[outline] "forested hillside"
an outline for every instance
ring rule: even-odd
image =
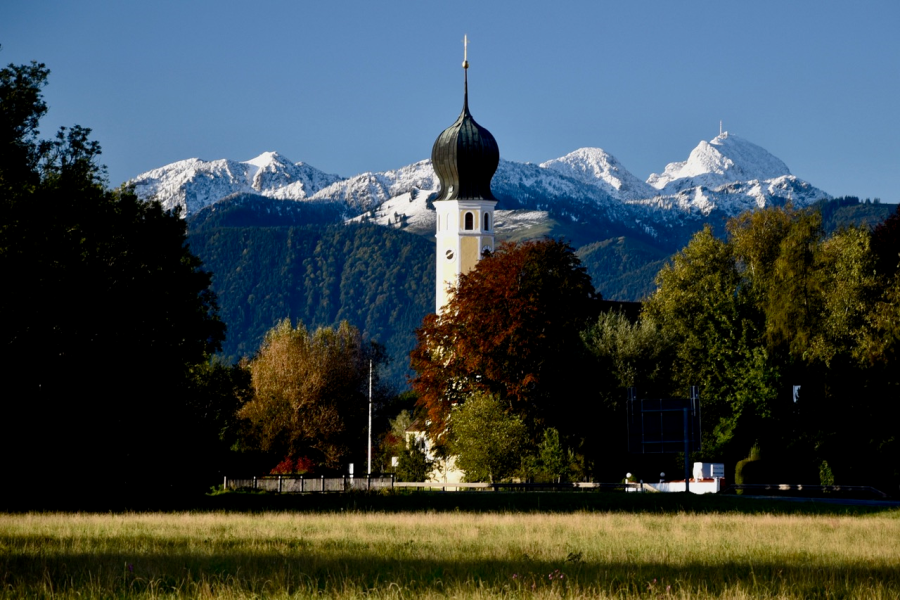
[[[220,226],[215,219],[192,223],[189,240],[192,249],[213,274],[213,289],[218,294],[221,316],[229,328],[222,352],[230,360],[253,356],[267,330],[286,317],[303,321],[309,328],[334,325],[345,319],[356,326],[372,340],[384,345],[391,360],[382,376],[397,386],[404,386],[408,369],[408,353],[414,344],[414,331],[434,305],[434,245],[427,239],[375,225],[325,225],[259,226],[251,220],[244,226]]]
[[[671,253],[645,243],[626,237],[619,237],[589,244],[578,249],[576,253],[587,270],[594,283],[605,299],[628,301],[640,300],[650,295],[655,289],[655,279],[658,272],[666,262]]]
[[[813,207],[822,213],[822,225],[826,232],[830,233],[851,225],[864,226],[871,229],[883,221],[896,211],[897,204],[883,204],[876,199],[873,203],[869,198],[863,201],[852,195],[815,203]]]

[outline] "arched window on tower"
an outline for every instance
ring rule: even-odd
[[[484,231],[489,231],[491,230],[490,217],[490,213],[485,212],[484,217],[484,228],[483,226]]]
[[[465,214],[464,227],[465,230],[474,230],[474,216],[472,212],[468,212]]]

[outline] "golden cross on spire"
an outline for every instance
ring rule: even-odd
[[[464,69],[467,69],[469,65],[468,66],[467,55],[467,45],[468,43],[467,38],[467,34],[465,34],[464,37],[464,60],[462,65]]]

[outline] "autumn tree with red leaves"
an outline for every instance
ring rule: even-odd
[[[462,276],[442,315],[428,314],[417,334],[418,344],[411,354],[411,366],[416,372],[412,384],[428,417],[433,436],[445,430],[450,409],[477,391],[487,392],[500,398],[509,411],[521,415],[534,433],[544,426],[556,426],[563,432],[567,423],[578,421],[577,411],[566,409],[567,403],[575,402],[589,370],[579,333],[597,315],[599,296],[595,291],[589,275],[568,243],[553,240],[501,244],[494,253],[483,258],[471,272]]]

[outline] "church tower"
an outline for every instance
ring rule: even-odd
[[[440,194],[434,202],[437,220],[436,227],[436,311],[439,315],[450,299],[448,287],[456,285],[460,275],[469,272],[483,255],[494,250],[494,210],[496,201],[491,192],[490,183],[499,163],[499,150],[495,139],[488,130],[477,124],[469,112],[467,74],[469,64],[464,53],[464,102],[462,111],[457,120],[439,135],[432,148],[432,164],[440,182]]]

